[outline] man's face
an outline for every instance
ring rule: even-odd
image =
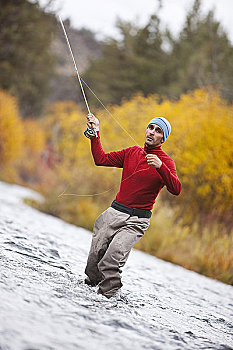
[[[148,147],[152,147],[161,145],[161,144],[163,140],[163,132],[161,128],[158,125],[154,124],[149,124],[149,125],[146,130],[145,137],[145,143]]]

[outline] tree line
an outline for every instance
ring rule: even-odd
[[[185,22],[177,38],[167,29],[162,29],[159,14],[152,14],[147,24],[141,27],[129,22],[118,21],[117,26],[121,35],[120,39],[108,38],[99,44],[102,49],[101,58],[93,59],[83,76],[86,81],[105,104],[120,104],[122,99],[129,99],[140,91],[145,96],[155,93],[170,99],[179,98],[181,94],[199,88],[211,85],[221,91],[223,97],[232,103],[233,96],[233,48],[226,33],[211,11],[204,15],[201,14],[201,0],[195,0],[191,9],[186,15]],[[18,98],[21,114],[25,117],[35,117],[43,114],[45,105],[51,100],[51,89],[60,89],[57,94],[53,92],[53,96],[58,96],[62,100],[78,100],[79,88],[74,79],[56,80],[61,83],[54,83],[56,75],[56,67],[65,59],[54,55],[50,45],[58,35],[59,26],[55,14],[48,10],[48,5],[41,9],[38,1],[31,2],[27,0],[14,0],[8,1],[0,0],[0,68],[1,74],[0,87]],[[90,102],[98,108],[99,104],[91,93],[87,91]],[[70,94],[72,90],[77,90],[77,94]],[[83,103],[80,97],[79,103]]]
[[[194,89],[209,86],[217,87],[228,101],[232,102],[233,96],[233,47],[221,25],[214,17],[214,12],[210,11],[205,15],[201,15],[201,0],[195,0],[192,9],[187,13],[185,22],[177,39],[168,29],[162,30],[159,15],[153,14],[147,24],[143,28],[128,22],[119,21],[117,25],[121,35],[121,40],[110,39],[104,43],[102,59],[93,61],[86,73],[85,77],[96,93],[102,100],[112,104],[119,104],[123,98],[129,99],[138,92],[143,92],[144,96],[154,93],[171,98],[178,98],[182,94]]]

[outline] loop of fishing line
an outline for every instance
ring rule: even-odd
[[[83,194],[69,193],[65,193],[69,186],[68,186],[65,191],[63,191],[59,196],[58,194],[58,198],[64,196],[68,196],[85,197],[92,197],[100,195],[102,195],[109,192],[114,189],[114,186],[107,190],[99,193],[89,194]],[[137,171],[136,170],[139,164],[138,164],[134,172],[128,176],[128,177],[121,181],[121,183],[122,183],[127,180],[135,174],[139,172],[145,171],[150,169],[149,167],[142,169],[141,169]]]

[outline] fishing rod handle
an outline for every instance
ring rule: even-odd
[[[91,126],[88,126],[86,130],[85,129],[84,134],[87,138],[91,139],[96,138],[98,138],[97,131],[96,131],[94,126],[96,125],[92,122],[90,122],[87,124]],[[93,116],[95,116],[90,113],[89,114]]]

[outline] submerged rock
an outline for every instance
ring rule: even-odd
[[[160,350],[187,349],[216,349],[221,350],[233,349],[233,288],[230,286],[158,259],[139,251],[133,250],[123,272],[123,288],[115,297],[108,299],[96,293],[96,288],[92,288],[84,284],[84,270],[91,239],[90,232],[66,223],[61,220],[39,212],[23,204],[22,198],[39,196],[34,192],[19,186],[0,183],[0,325],[0,350],[33,350],[114,349],[156,349]]]

